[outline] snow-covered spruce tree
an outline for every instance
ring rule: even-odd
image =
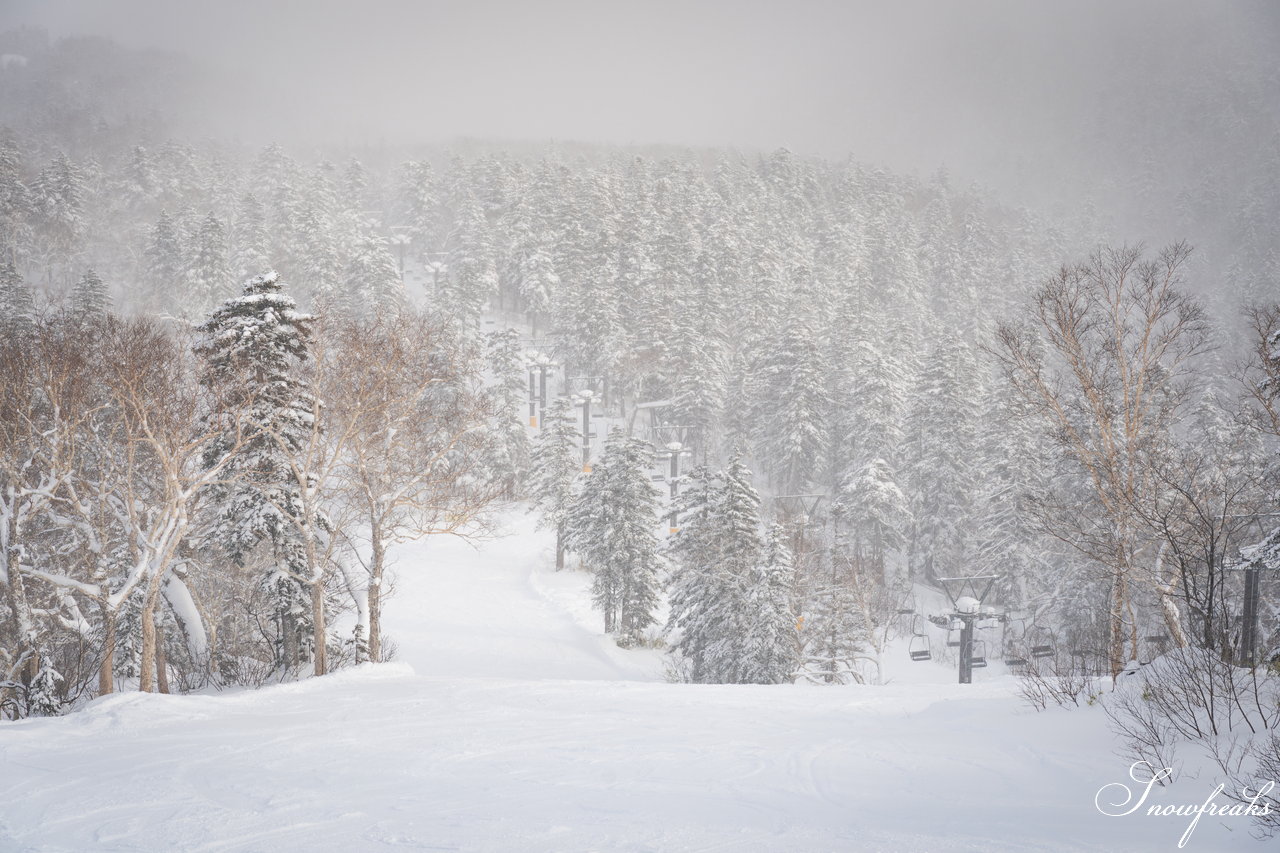
[[[45,264],[52,265],[66,264],[77,250],[83,233],[85,192],[84,173],[61,151],[39,174],[31,187],[31,200],[36,222],[36,233],[43,250]]]
[[[649,477],[653,450],[646,441],[627,436],[616,427],[605,442],[604,452],[585,482],[571,509],[567,525],[569,545],[594,573],[592,592],[595,604],[602,611],[605,633],[616,633],[620,645],[631,645],[642,638],[644,630],[655,622],[653,614],[659,599],[661,562],[655,530],[659,510],[658,495]]]
[[[141,146],[134,146],[131,150],[127,164],[123,166],[113,189],[118,193],[121,205],[128,210],[137,211],[153,201],[158,191],[155,167],[152,156],[148,150]]]
[[[856,597],[852,589],[839,578],[831,577],[821,580],[811,594],[803,618],[801,640],[803,648],[800,676],[813,683],[840,684],[862,681],[857,665],[865,657],[864,648],[865,629]]]
[[[407,161],[399,168],[395,183],[395,221],[407,229],[415,250],[415,257],[424,262],[434,235],[438,210],[438,204],[434,194],[432,169],[429,163],[418,161]]]
[[[349,272],[357,279],[370,277],[361,269],[367,259],[362,257],[360,265],[352,270],[346,269],[340,253],[339,227],[332,212],[333,200],[327,182],[318,178],[312,182],[319,185],[308,197],[298,199],[293,239],[290,241],[299,280],[307,282],[308,292],[304,295],[312,306],[364,307],[358,298],[344,290],[344,282]]]
[[[554,269],[554,263],[549,246],[553,238],[544,231],[542,219],[534,215],[528,202],[522,197],[517,201],[507,225],[511,235],[511,249],[508,275],[513,282],[523,307],[531,322],[532,332],[536,338],[539,322],[551,309],[553,295],[559,284],[559,278]]]
[[[220,220],[210,212],[200,223],[194,239],[194,253],[186,272],[186,295],[191,304],[204,308],[217,304],[231,295],[231,282],[228,264],[225,228]]]
[[[813,478],[816,461],[822,458],[826,437],[824,425],[828,402],[820,353],[812,327],[797,309],[788,320],[779,337],[764,344],[765,348],[755,356],[753,374],[752,431],[758,458],[764,461],[771,484],[778,493],[793,494],[802,492]]]
[[[354,157],[350,157],[343,171],[340,188],[341,196],[341,203],[349,209],[360,210],[367,208],[370,182],[368,172],[361,161]]]
[[[30,192],[21,179],[22,170],[20,150],[6,131],[0,138],[0,259],[16,263],[18,259],[27,255],[31,249],[31,228],[29,224],[32,217],[32,201]]]
[[[905,542],[904,533],[910,518],[909,507],[889,465],[883,458],[873,458],[844,480],[836,499],[835,512],[846,527],[845,544],[849,551],[849,557],[857,564],[859,576],[879,578],[886,582],[886,553],[901,548]]]
[[[767,532],[761,558],[752,571],[747,586],[746,605],[749,616],[743,641],[744,655],[742,681],[748,683],[773,684],[788,682],[793,678],[800,660],[794,599],[795,589],[795,563],[786,542],[785,530],[779,525],[775,525]]]
[[[0,259],[0,334],[9,340],[14,341],[24,338],[34,333],[34,323],[35,311],[32,291],[17,271],[13,263],[9,260]]]
[[[69,306],[71,314],[77,323],[87,325],[105,316],[110,310],[110,298],[105,284],[93,269],[87,269],[72,291]]]
[[[503,495],[509,499],[513,498],[520,492],[523,477],[529,466],[530,444],[522,413],[526,394],[524,361],[520,348],[519,332],[513,328],[489,333],[486,337],[486,353],[491,382],[486,390],[492,404],[495,419],[490,428],[486,465],[489,480],[499,485]]]
[[[530,471],[527,486],[533,508],[540,512],[539,526],[556,530],[556,570],[563,570],[566,545],[566,525],[576,492],[575,485],[581,472],[581,438],[569,398],[559,397],[552,402],[532,443]]]
[[[455,244],[449,256],[447,274],[442,284],[440,297],[442,306],[460,320],[466,327],[478,329],[481,314],[499,284],[491,231],[480,202],[468,194],[457,215]]]
[[[1043,608],[1046,600],[1066,598],[1079,579],[1066,570],[1071,562],[1063,560],[1062,543],[1045,535],[1034,507],[1049,490],[1053,474],[1052,453],[1045,436],[1031,416],[1030,407],[1005,383],[998,383],[988,391],[981,416],[980,467],[982,474],[975,507],[977,545],[973,573],[999,575],[996,590],[1007,606]]]
[[[672,646],[682,678],[697,683],[715,683],[721,679],[717,665],[722,625],[728,621],[722,613],[732,610],[733,589],[730,575],[720,569],[718,528],[714,517],[721,485],[707,466],[698,465],[683,477],[682,489],[677,499],[678,528],[666,545],[674,565],[669,579],[668,590],[671,607],[666,631],[680,630],[679,640]]]
[[[253,275],[255,271],[269,267],[268,250],[269,241],[267,236],[265,223],[266,213],[264,205],[254,193],[247,193],[240,200],[232,232],[231,270],[236,280],[246,280]]]
[[[375,234],[366,234],[356,241],[348,261],[345,274],[346,286],[342,308],[361,316],[372,316],[380,312],[398,312],[404,305],[404,288],[396,263],[386,240]]]
[[[724,412],[730,347],[725,339],[718,275],[711,258],[704,252],[699,258],[695,277],[688,293],[675,293],[678,304],[673,315],[664,371],[668,378],[673,422],[691,427],[694,439],[705,461],[717,445],[717,435]]]
[[[609,373],[617,363],[623,339],[617,293],[617,275],[616,240],[611,228],[614,218],[605,205],[594,199],[582,199],[582,206],[562,211],[571,222],[561,223],[571,238],[557,244],[558,253],[553,262],[562,283],[556,293],[553,311],[555,330],[560,337],[558,347],[569,373],[586,376],[601,377]]]
[[[215,518],[205,540],[223,549],[237,565],[245,565],[259,542],[268,544],[270,552],[261,582],[275,621],[274,664],[279,671],[294,667],[312,652],[312,625],[305,543],[292,520],[304,517],[302,489],[292,458],[307,442],[315,423],[315,402],[305,384],[297,378],[297,365],[308,357],[313,317],[296,312],[294,300],[286,295],[274,271],[249,280],[241,296],[226,300],[199,329],[205,338],[195,348],[205,363],[202,382],[214,392],[219,406],[211,417],[225,428],[204,452],[207,461],[224,457],[226,448],[240,441],[243,449],[227,468],[239,481],[215,493]]]
[[[692,472],[680,504],[680,526],[669,547],[677,565],[670,582],[671,613],[668,629],[680,629],[681,635],[674,647],[688,680],[701,683],[776,683],[789,677],[794,668],[794,618],[790,615],[792,576],[791,558],[777,541],[766,547],[760,536],[759,498],[750,482],[751,473],[736,456],[725,471],[713,476],[701,465]]]
[[[851,388],[856,388],[856,398],[852,403],[847,427],[854,445],[852,458],[847,461],[846,473],[857,470],[875,458],[885,460],[893,470],[897,467],[902,442],[902,422],[908,395],[906,380],[896,362],[885,355],[882,347],[865,340],[858,340],[850,347],[848,370]]]
[[[966,343],[953,338],[932,348],[917,385],[911,405],[911,426],[906,436],[904,477],[913,525],[909,538],[911,576],[930,580],[953,572],[972,558],[972,514],[975,500],[977,403],[981,390],[972,353]]]
[[[185,269],[184,252],[181,235],[175,221],[167,212],[162,210],[150,236],[149,242],[144,253],[143,276],[148,291],[144,299],[150,309],[180,314],[188,304],[187,295],[182,289]]]

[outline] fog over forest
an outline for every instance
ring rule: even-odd
[[[461,849],[1022,849],[1162,849],[1167,824],[1124,822],[1078,793],[1125,777],[1191,803],[1212,778],[1241,809],[1280,768],[1280,4],[1259,0],[873,2],[582,2],[8,0],[0,6],[0,849],[84,849],[104,838],[137,849],[375,849],[404,840]],[[188,779],[185,756],[225,744],[232,707],[239,734],[297,718],[291,739],[269,739],[260,777],[235,752],[210,759],[208,780],[284,788],[315,785],[335,736],[349,786],[322,786],[292,816],[210,796]],[[1280,802],[1270,811],[1216,812],[1209,844],[1280,832]],[[113,837],[94,797],[143,785],[165,792],[150,805],[114,803],[130,825]],[[981,778],[921,823],[919,766],[933,779]],[[456,780],[457,796],[419,831],[387,802],[432,800]],[[51,716],[104,721],[92,750],[79,754]],[[150,723],[171,726],[154,765],[132,768]],[[500,786],[511,825],[488,822],[491,786]],[[7,811],[5,784],[31,791],[25,811]],[[6,732],[14,738],[18,781],[4,781]],[[1010,799],[1027,805],[1005,821],[992,810]]]
[[[11,0],[0,13],[0,27],[44,26],[56,37],[102,36],[129,48],[168,51],[188,57],[194,79],[168,106],[181,131],[258,144],[346,145],[362,148],[448,142],[459,138],[776,149],[926,172],[945,165],[962,181],[976,179],[1009,193],[1009,201],[1063,201],[1064,191],[1110,201],[1140,165],[1159,174],[1162,189],[1198,186],[1215,155],[1228,151],[1241,174],[1267,159],[1273,140],[1251,135],[1274,123],[1279,105],[1262,93],[1275,91],[1280,14],[1271,3],[1159,2],[1041,4],[986,0],[971,3],[713,2],[424,3],[383,0],[366,9],[344,1],[199,3],[126,0],[109,3]]]

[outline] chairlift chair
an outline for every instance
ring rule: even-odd
[[[1166,634],[1144,636],[1145,648],[1144,650],[1147,660],[1142,661],[1143,664],[1147,663],[1164,654],[1171,638]]]
[[[987,667],[987,655],[986,642],[983,640],[974,640],[970,661],[970,666],[974,668]]]
[[[960,639],[961,627],[955,623],[959,620],[955,620],[948,626],[947,643],[948,647],[958,648],[961,644]]]
[[[1020,650],[1024,648],[1020,642],[1011,641],[1006,637],[1003,647],[1002,653],[1002,657],[1006,666],[1010,669],[1021,669],[1028,666],[1028,655]]]
[[[911,661],[927,661],[932,659],[929,637],[924,634],[916,634],[911,639],[909,649],[909,653]]]
[[[1082,649],[1073,649],[1071,652],[1072,657],[1079,660],[1079,665],[1081,673],[1087,675],[1094,675],[1100,673],[1103,668],[1096,663],[1104,659],[1102,655],[1094,650]]]
[[[1056,650],[1052,640],[1052,636],[1046,628],[1038,627],[1033,630],[1033,635],[1037,641],[1031,647],[1030,653],[1032,658],[1045,658],[1055,656]]]

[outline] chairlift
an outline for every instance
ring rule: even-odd
[[[1145,663],[1163,655],[1168,647],[1170,637],[1166,634],[1161,634],[1145,636],[1144,641],[1146,645],[1145,656],[1148,660],[1142,662]]]
[[[930,639],[925,628],[923,619],[917,614],[912,621],[912,630],[913,634],[909,646],[909,653],[911,661],[927,661],[932,659]]]
[[[1081,649],[1073,649],[1071,652],[1072,657],[1078,659],[1081,673],[1087,675],[1092,675],[1102,671],[1102,667],[1097,664],[1104,659],[1103,655],[1095,650]]]
[[[970,666],[976,668],[987,667],[987,649],[985,640],[974,640],[970,661]]]
[[[1031,647],[1030,653],[1032,658],[1044,658],[1056,656],[1056,650],[1053,642],[1052,635],[1046,628],[1038,627],[1033,629],[1032,634],[1037,640]]]
[[[1011,669],[1021,669],[1027,667],[1028,663],[1026,659],[1018,657],[1006,657],[1005,662],[1006,666]]]
[[[947,646],[955,648],[961,646],[960,637],[960,628],[951,627],[948,629],[947,642]]]

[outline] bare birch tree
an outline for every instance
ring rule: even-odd
[[[383,654],[381,617],[388,547],[396,543],[440,533],[467,535],[498,494],[483,465],[493,411],[480,379],[478,355],[465,335],[441,319],[408,311],[334,323],[328,329],[330,351],[342,366],[333,376],[345,384],[327,399],[326,424],[345,438],[339,475],[342,498],[358,516],[350,535],[368,574],[365,589],[356,596],[365,655],[378,662]]]
[[[1102,248],[1084,262],[1064,268],[1038,290],[1025,323],[1000,325],[994,350],[1005,376],[1054,438],[1060,454],[1074,466],[1085,486],[1085,500],[1063,494],[1042,501],[1040,511],[1047,531],[1097,563],[1109,575],[1108,660],[1114,677],[1137,652],[1138,637],[1133,595],[1135,583],[1150,582],[1160,600],[1162,618],[1175,644],[1186,645],[1175,596],[1177,579],[1155,571],[1158,549],[1137,510],[1154,484],[1146,456],[1163,443],[1184,405],[1197,357],[1208,349],[1208,329],[1199,302],[1182,290],[1182,271],[1191,249],[1177,242],[1146,261],[1142,247]]]

